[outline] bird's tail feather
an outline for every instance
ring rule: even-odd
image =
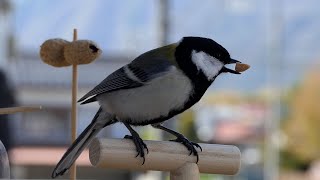
[[[88,126],[79,136],[72,144],[68,149],[56,166],[52,174],[52,178],[54,178],[60,175],[62,175],[69,169],[79,156],[81,153],[88,145],[91,141],[101,129],[107,125],[111,124],[112,119],[105,121],[106,123],[103,125],[101,125],[101,122],[99,122],[98,118],[102,110],[101,111],[101,107],[96,114],[92,121]]]

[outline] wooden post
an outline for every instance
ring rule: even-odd
[[[192,163],[187,163],[183,165],[182,166],[176,170],[170,172],[170,180],[198,180],[200,179],[199,174],[199,169],[197,165],[198,164]]]
[[[76,139],[77,131],[77,101],[78,83],[78,73],[77,64],[72,64],[72,102],[71,121],[71,138],[73,143]],[[76,161],[71,168],[70,171],[70,178],[71,180],[75,180],[76,178]],[[73,34],[73,41],[76,41],[77,39],[77,29],[74,29]]]
[[[232,175],[236,174],[240,167],[240,160],[241,154],[239,150],[236,146],[228,145],[206,144],[198,144],[202,147],[203,151],[199,153],[199,161],[196,165],[196,157],[192,155],[189,157],[189,152],[184,146],[179,143],[167,141],[144,141],[148,147],[149,152],[146,156],[145,164],[142,166],[142,158],[136,157],[136,150],[134,145],[130,139],[99,139],[95,138],[90,145],[89,150],[89,157],[92,165],[99,167],[133,170],[148,170],[167,171],[171,172],[171,178],[178,180],[185,178],[189,176],[195,179],[199,179],[199,172],[206,173]]]

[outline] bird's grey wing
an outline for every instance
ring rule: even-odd
[[[168,72],[173,65],[171,62],[163,58],[159,57],[152,57],[147,59],[138,57],[138,58],[133,61],[129,64],[128,63],[128,68],[132,73],[140,82],[144,83],[149,81],[155,78],[160,76],[164,73]]]
[[[138,87],[142,86],[149,81],[168,71],[172,65],[170,62],[162,58],[154,57],[151,56],[149,59],[142,58],[140,56],[134,60],[129,64],[117,70],[111,74],[106,78],[99,84],[80,99],[79,98],[78,102],[83,102],[80,104],[84,104],[96,101],[96,95],[122,89],[129,89]]]
[[[83,104],[95,101],[94,97],[92,100],[91,98],[86,101],[85,102],[83,101],[92,96],[98,95],[102,93],[109,92],[121,89],[125,89],[137,87],[142,86],[142,83],[140,83],[131,79],[126,75],[125,71],[125,67],[122,67],[111,74],[95,87],[81,98],[77,101],[82,103]]]

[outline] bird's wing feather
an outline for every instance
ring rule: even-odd
[[[78,102],[88,103],[95,101],[95,96],[100,94],[122,89],[129,89],[138,87],[142,86],[149,81],[159,76],[163,73],[166,73],[173,64],[169,61],[163,58],[154,56],[152,54],[148,56],[148,52],[138,57],[129,64],[117,70],[111,74],[106,78],[99,84],[94,88],[82,97]],[[85,100],[90,97],[93,97],[87,100]]]

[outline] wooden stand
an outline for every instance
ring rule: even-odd
[[[57,38],[47,40],[41,45],[40,50],[40,56],[43,62],[47,64],[51,65],[55,67],[64,67],[72,65],[72,98],[71,103],[72,107],[71,112],[71,138],[73,143],[76,139],[77,131],[77,102],[78,80],[78,65],[85,64],[92,62],[99,57],[102,51],[95,42],[88,40],[78,40],[77,29],[73,29],[73,41],[71,42],[63,39]],[[75,180],[76,178],[76,161],[70,169],[70,179]]]
[[[183,166],[175,170],[170,172],[170,179],[173,180],[198,180],[200,179],[199,174],[199,169],[197,165],[198,164],[192,163],[186,163],[182,165]]]
[[[199,179],[199,173],[223,174],[228,175],[233,175],[237,173],[240,167],[240,160],[241,154],[239,150],[236,146],[227,145],[205,144],[198,144],[203,148],[203,152],[199,152],[199,161],[196,165],[196,157],[192,155],[189,157],[189,151],[182,145],[176,142],[164,141],[144,141],[148,147],[150,153],[146,155],[146,160],[144,165],[142,165],[142,158],[136,157],[136,150],[134,145],[131,140],[123,139],[99,139],[95,138],[90,145],[89,153],[90,161],[94,166],[106,168],[110,168],[134,170],[145,170],[168,171],[170,172],[170,178],[174,180],[190,180]]]

